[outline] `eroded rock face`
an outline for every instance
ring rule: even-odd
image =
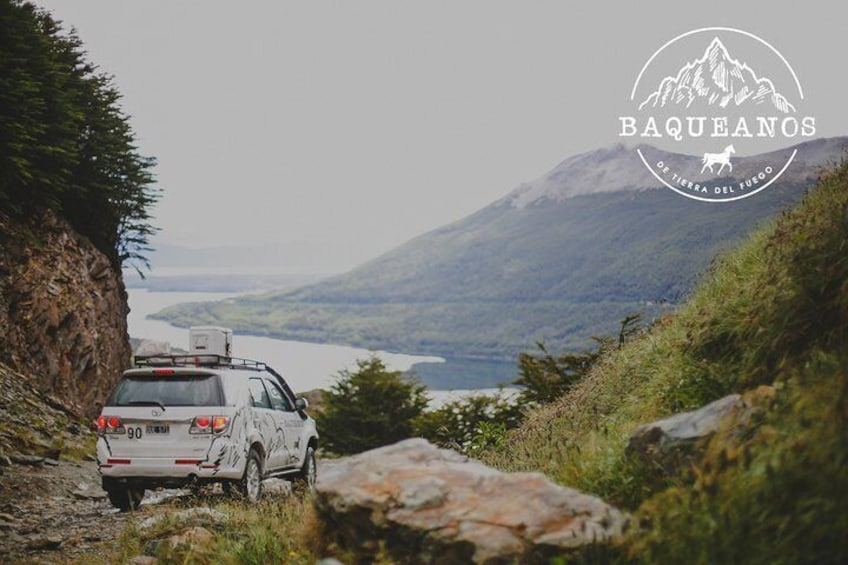
[[[607,541],[626,530],[628,519],[624,514],[597,498],[554,484],[538,473],[503,473],[451,451],[438,448],[421,439],[413,439],[322,465],[316,487],[315,505],[329,535],[344,548],[359,553],[366,559],[383,543],[394,559],[404,562],[421,563],[465,562],[474,563],[546,562],[551,556],[564,554],[591,543]]]
[[[127,297],[120,272],[114,269],[107,258],[85,238],[79,235],[65,222],[52,214],[46,214],[24,225],[0,214],[0,309],[0,360],[21,372],[35,377],[34,384],[38,389],[55,397],[77,414],[91,416],[97,413],[98,405],[130,362],[130,349],[126,321],[128,312]]]

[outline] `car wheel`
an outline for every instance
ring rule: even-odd
[[[301,470],[296,478],[295,486],[302,490],[310,491],[314,489],[315,484],[317,477],[317,466],[315,452],[314,448],[310,444],[307,448],[304,461]]]
[[[132,488],[126,485],[115,484],[109,486],[106,490],[110,501],[113,506],[124,512],[131,510],[136,510],[139,506],[144,496],[144,489]]]
[[[243,478],[240,482],[240,489],[241,493],[246,500],[252,503],[257,501],[261,497],[262,485],[261,487],[262,475],[261,466],[259,456],[255,449],[251,449],[248,455]]]

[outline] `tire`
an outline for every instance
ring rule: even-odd
[[[109,500],[113,506],[124,512],[138,509],[139,506],[144,496],[144,489],[134,488],[121,484],[109,484],[105,489],[108,495]]]
[[[317,466],[314,447],[310,444],[307,448],[302,468],[296,477],[294,486],[300,490],[305,491],[313,491],[317,477]]]
[[[247,460],[243,477],[239,483],[239,491],[245,500],[251,503],[257,502],[261,496],[262,490],[262,469],[260,459],[256,450],[251,448],[248,454]]]

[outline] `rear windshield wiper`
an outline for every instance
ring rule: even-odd
[[[166,411],[166,406],[157,400],[133,400],[135,401],[130,401],[124,404],[128,406],[156,406],[160,407],[164,411]]]

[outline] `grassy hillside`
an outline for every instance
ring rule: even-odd
[[[637,524],[624,546],[630,557],[644,562],[835,563],[848,560],[848,402],[848,164],[829,174],[798,206],[758,232],[741,247],[717,260],[705,281],[677,314],[664,318],[639,339],[610,356],[585,381],[558,402],[535,412],[509,439],[506,446],[487,455],[488,462],[509,470],[539,470],[561,482],[599,495],[637,513]],[[718,432],[689,470],[668,476],[627,458],[624,451],[630,434],[641,424],[702,405],[732,392],[742,392],[759,409],[743,429]]]
[[[345,343],[357,346],[459,357],[513,358],[541,339],[553,348],[570,349],[586,346],[590,336],[614,332],[614,321],[632,312],[645,310],[648,318],[664,311],[648,303],[676,303],[719,250],[739,242],[756,226],[797,201],[815,179],[818,164],[839,158],[845,138],[812,141],[798,148],[805,159],[795,162],[780,181],[755,197],[722,206],[678,197],[667,189],[624,190],[622,183],[644,171],[641,167],[626,178],[607,180],[619,188],[596,193],[582,193],[592,187],[580,183],[596,183],[634,161],[633,152],[622,148],[599,150],[568,161],[549,175],[545,186],[555,192],[517,203],[528,194],[526,187],[462,220],[423,235],[349,273],[296,290],[249,297],[220,304],[180,305],[157,316],[182,327],[204,322],[227,325],[241,332],[307,341]],[[737,163],[740,171],[772,156],[759,156]],[[585,168],[595,172],[586,178],[578,176]]]

